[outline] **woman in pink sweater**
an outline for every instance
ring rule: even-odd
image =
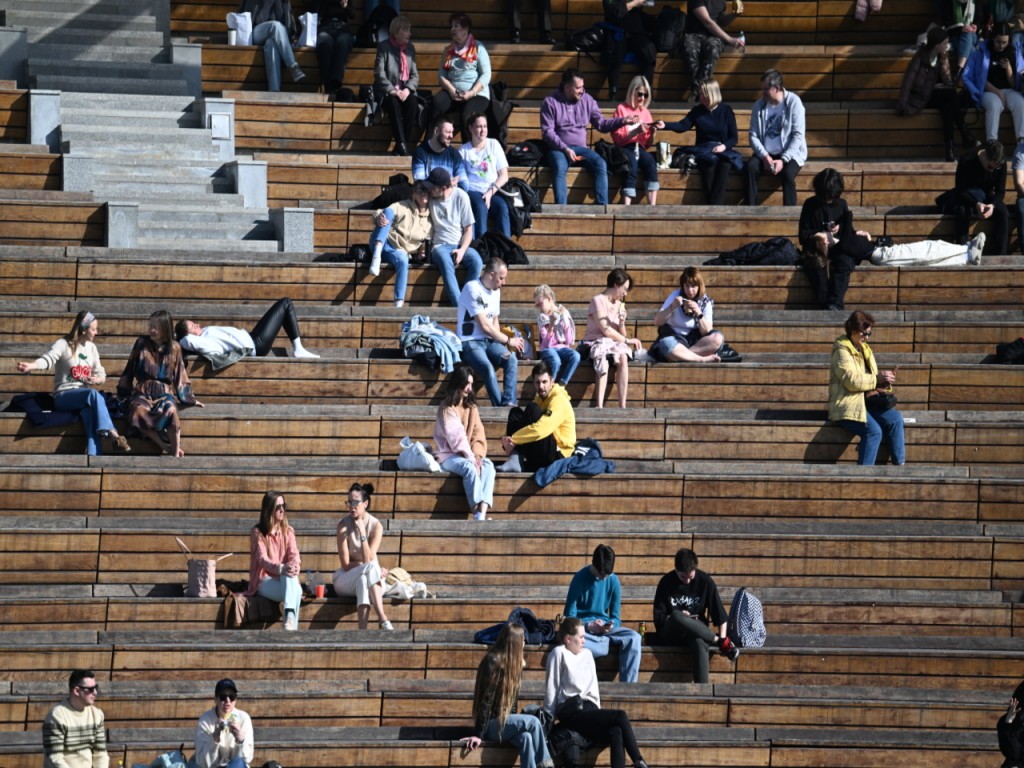
[[[656,205],[657,192],[660,187],[655,157],[648,150],[655,142],[656,128],[649,109],[652,97],[652,90],[646,78],[638,75],[630,82],[624,102],[619,104],[614,114],[616,118],[636,116],[637,122],[620,126],[612,132],[612,139],[625,153],[628,164],[628,170],[622,180],[623,204],[630,205],[637,196],[638,172],[643,175],[649,205]]]
[[[485,520],[488,511],[493,505],[493,490],[495,478],[495,466],[486,456],[486,437],[475,401],[473,371],[469,366],[459,363],[446,380],[446,395],[438,410],[434,433],[437,458],[443,470],[462,476],[465,490],[475,520]]]

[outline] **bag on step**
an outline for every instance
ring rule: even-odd
[[[761,601],[743,586],[735,592],[730,608],[727,627],[728,637],[738,647],[762,647],[766,639],[766,631],[763,618],[763,607]]]
[[[402,449],[397,459],[398,469],[406,471],[419,471],[442,472],[441,468],[437,461],[430,452],[427,446],[406,436],[400,442]]]
[[[217,596],[216,585],[216,570],[218,562],[235,553],[229,553],[213,559],[195,557],[179,536],[174,538],[183,552],[187,562],[187,579],[186,596],[205,598]]]
[[[236,45],[243,46],[247,46],[252,44],[252,16],[251,12],[246,12],[242,13],[227,13],[227,28],[236,30]]]

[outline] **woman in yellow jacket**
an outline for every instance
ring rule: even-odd
[[[895,371],[879,371],[867,340],[871,336],[874,320],[869,313],[855,310],[845,322],[845,334],[836,339],[832,351],[829,381],[829,419],[861,438],[858,448],[858,465],[874,465],[879,447],[884,436],[889,445],[893,463],[902,466],[905,462],[904,428],[903,417],[895,407],[885,410],[868,407],[868,400],[890,390],[896,379]]]

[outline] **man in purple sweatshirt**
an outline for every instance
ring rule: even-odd
[[[571,68],[563,72],[559,89],[544,99],[540,114],[542,137],[548,149],[548,160],[554,175],[555,203],[561,205],[567,202],[566,173],[569,165],[583,164],[595,177],[595,200],[598,205],[606,205],[608,201],[608,177],[606,162],[587,146],[587,124],[604,133],[610,132],[625,124],[636,124],[639,117],[633,116],[605,119],[595,99],[586,93],[583,77],[579,69]]]

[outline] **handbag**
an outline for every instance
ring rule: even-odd
[[[408,436],[404,436],[400,442],[402,449],[397,459],[398,469],[408,471],[420,471],[441,472],[441,466],[423,443],[411,440]]]
[[[189,549],[179,537],[174,538],[184,553],[187,563],[187,579],[186,596],[193,597],[216,597],[216,568],[219,561],[234,554],[229,553],[213,559],[199,558],[193,555]]]
[[[594,710],[600,708],[593,702],[577,694],[566,699],[559,705],[556,711],[557,719],[561,721],[566,720],[583,712]]]
[[[318,28],[318,14],[308,12],[301,15],[299,19],[301,27],[298,43],[299,47],[315,47],[317,42]]]
[[[877,394],[871,395],[865,395],[865,401],[868,412],[873,415],[883,413],[895,407],[897,403],[896,395],[889,391],[876,390]]]
[[[251,45],[252,31],[252,15],[249,11],[242,13],[228,13],[226,19],[228,29],[232,29],[236,30],[236,45],[245,46]]]

